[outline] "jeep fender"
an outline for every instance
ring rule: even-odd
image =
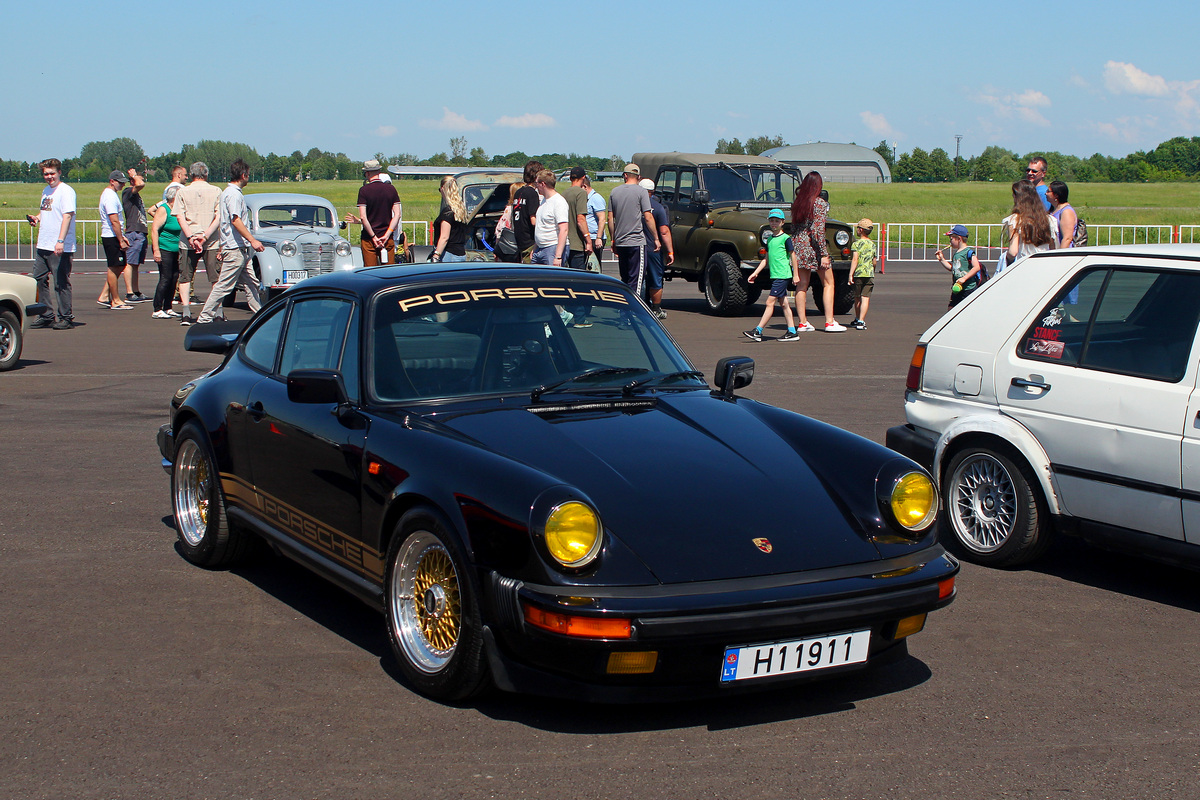
[[[1048,456],[1035,437],[1026,428],[1010,417],[993,415],[968,415],[955,420],[941,435],[936,443],[933,472],[940,484],[943,476],[944,462],[950,454],[969,444],[986,444],[990,441],[996,444],[1005,445],[1014,450],[1028,463],[1037,476],[1043,497],[1052,516],[1064,513],[1059,501],[1059,493]]]

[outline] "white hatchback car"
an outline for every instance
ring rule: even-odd
[[[1012,566],[1038,557],[1056,532],[1075,534],[1102,545],[1180,563],[1200,564],[1200,393],[1197,382],[1200,357],[1200,245],[1150,245],[1054,251],[1036,254],[1010,267],[930,327],[919,340],[908,375],[905,402],[907,424],[887,431],[887,445],[927,466],[939,480],[946,530],[968,559],[991,566]]]

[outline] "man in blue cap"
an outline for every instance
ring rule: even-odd
[[[798,263],[791,237],[783,233],[784,212],[780,209],[772,209],[768,216],[770,231],[765,244],[767,254],[746,282],[752,284],[764,268],[770,268],[771,288],[763,315],[755,329],[742,332],[745,337],[757,342],[763,341],[763,329],[772,316],[777,302],[781,300],[788,331],[778,341],[791,342],[799,339],[792,311],[787,299],[789,281],[798,282]]]

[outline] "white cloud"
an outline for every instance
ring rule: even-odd
[[[1164,77],[1147,73],[1132,64],[1122,62],[1108,61],[1104,68],[1104,78],[1105,86],[1112,92],[1118,94],[1123,93],[1159,97],[1169,94],[1171,90],[1167,81]]]
[[[442,118],[438,120],[423,119],[419,121],[419,125],[424,128],[452,131],[482,131],[487,130],[488,126],[478,120],[469,120],[464,115],[451,111],[448,107],[443,107],[444,114]]]
[[[1049,122],[1038,109],[1051,106],[1051,100],[1043,93],[1036,90],[1028,90],[1018,93],[1000,93],[993,90],[985,90],[993,92],[977,94],[973,99],[978,102],[991,107],[998,117],[1007,119],[1015,118],[1028,123],[1040,126],[1049,126]]]
[[[894,130],[883,114],[876,113],[868,111],[860,112],[860,118],[869,130],[874,134],[886,137],[894,135]]]
[[[518,117],[502,116],[493,123],[498,127],[523,128],[537,128],[554,127],[558,124],[554,118],[542,113],[527,113]]]
[[[1094,122],[1087,126],[1104,137],[1126,144],[1135,144],[1141,142],[1158,127],[1158,119],[1152,116],[1139,118],[1126,116],[1110,122]]]
[[[377,136],[382,137],[390,137],[395,135],[399,131],[395,126],[383,125],[375,129],[372,133]]]

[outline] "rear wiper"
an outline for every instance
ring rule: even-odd
[[[686,378],[703,379],[705,374],[692,370],[690,371],[680,371],[662,374],[632,381],[622,387],[622,392],[624,396],[629,396],[638,388],[645,385],[661,381]]]
[[[629,374],[649,372],[644,368],[620,367],[598,367],[536,387],[531,391],[530,398],[532,402],[537,402],[543,394],[558,387],[587,378],[606,375]]]

